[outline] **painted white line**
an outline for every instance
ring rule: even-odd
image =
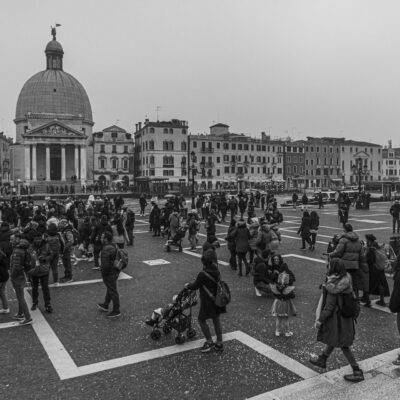
[[[301,240],[301,237],[296,237],[285,235],[281,235],[282,237],[287,238],[298,240]],[[328,242],[320,241],[317,240],[316,243],[320,244],[324,244],[326,245],[330,244]]]
[[[57,288],[58,287],[76,286],[96,283],[103,282],[103,280],[101,279],[90,279],[92,280],[76,281],[75,281],[67,283],[60,283],[56,286],[54,283],[49,285],[49,287]],[[131,278],[133,277],[123,272],[120,272],[118,279],[119,280],[133,279]]]
[[[14,321],[10,322],[0,323],[0,329],[4,329],[17,327],[20,326],[18,322],[17,321]]]
[[[376,304],[377,301],[379,301],[379,299],[373,299],[375,300],[371,300],[371,308],[376,310],[385,312],[391,314],[389,307],[383,307]]]
[[[144,231],[133,231],[133,234],[137,234],[148,233],[152,233],[148,230]]]
[[[315,262],[320,263],[326,264],[327,262],[325,260],[309,257],[301,255],[293,254],[287,254],[282,256],[283,257],[292,257],[307,260]]]
[[[374,231],[378,230],[393,229],[390,227],[370,227],[372,228],[358,229],[357,229],[353,231],[360,232],[365,231],[369,231],[373,230]]]
[[[258,353],[263,355],[288,370],[304,379],[308,379],[319,375],[319,373],[309,368],[297,361],[289,357],[275,349],[265,344],[245,333],[241,331],[237,331],[235,334],[235,338]]]
[[[350,221],[362,222],[364,223],[377,224],[388,223],[385,221],[372,220],[366,219],[361,219],[353,218],[349,218]]]

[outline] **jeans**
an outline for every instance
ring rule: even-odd
[[[237,254],[239,270],[239,274],[242,274],[242,261],[245,265],[246,271],[246,274],[249,273],[250,269],[250,267],[246,257],[247,252],[238,252]]]
[[[119,273],[119,271],[115,270],[114,272],[114,270],[105,275],[102,276],[103,281],[106,287],[106,294],[105,298],[104,305],[108,306],[112,300],[113,306],[113,311],[115,312],[119,312],[120,310],[120,306],[119,295],[117,287],[117,281]]]
[[[99,260],[100,254],[102,247],[102,245],[98,243],[95,243],[93,247],[94,251],[94,267],[99,268]]]
[[[394,216],[393,221],[393,233],[395,233],[396,231],[396,226],[397,224],[397,233],[400,233],[400,217],[395,218]]]
[[[39,282],[42,288],[42,289],[45,306],[50,306],[50,293],[48,283],[49,285],[49,274],[41,276],[33,276],[31,277],[32,287],[32,300],[33,304],[38,304],[38,297],[39,295],[38,290]]]
[[[220,319],[218,315],[217,317],[216,317],[212,319],[216,336],[217,338],[217,343],[221,343],[222,341],[222,329]],[[208,325],[207,320],[200,320],[199,318],[199,324],[203,334],[208,342],[211,342],[212,340],[210,329]]]
[[[126,225],[126,229],[128,237],[128,245],[133,245],[134,234],[133,233],[133,227],[127,226]]]
[[[54,283],[58,282],[58,268],[59,256],[60,255],[56,254],[54,255],[53,255],[50,261],[50,268],[52,272],[53,281]]]
[[[18,282],[12,281],[13,287],[15,291],[17,300],[18,302],[18,315],[24,315],[25,319],[31,319],[31,315],[30,314],[29,309],[25,300],[24,293],[25,284],[26,284],[25,280],[21,282]]]
[[[306,247],[306,243],[308,243],[309,247],[310,245],[311,247],[312,243],[310,239],[310,236],[303,236],[301,237],[302,241],[302,248],[305,248]]]
[[[348,347],[341,347],[341,349],[344,355],[351,366],[353,368],[358,368],[358,365],[350,348]],[[334,349],[334,347],[332,346],[327,345],[324,351],[323,350],[323,355],[327,358],[330,356]]]
[[[63,254],[62,257],[62,261],[64,268],[64,274],[65,278],[70,279],[72,278],[72,273],[71,254],[71,249],[65,249]]]
[[[311,233],[310,236],[311,244],[315,246],[316,243],[317,233]]]
[[[0,301],[1,299],[3,309],[8,309],[8,303],[6,291],[6,287],[7,281],[5,282],[0,282]]]

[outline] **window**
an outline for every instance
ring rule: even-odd
[[[187,130],[186,129],[182,129],[182,134],[186,134],[187,132]]]
[[[242,144],[238,144],[238,150],[242,150]]]
[[[174,131],[171,127],[169,130],[170,135],[171,134],[175,133],[174,132]]]
[[[217,142],[217,149],[220,149],[220,142]]]
[[[236,144],[234,143],[232,143],[232,150],[236,150]]]
[[[151,165],[154,164],[154,160],[155,160],[154,156],[150,156],[149,158],[149,162]]]
[[[223,143],[223,148],[224,150],[228,150],[229,148],[229,143]]]
[[[118,159],[114,157],[114,158],[111,159],[111,165],[112,169],[117,169],[118,167]]]
[[[124,170],[128,170],[129,163],[128,158],[123,158],[122,163],[122,167]]]
[[[235,166],[232,166],[231,169],[231,173],[235,173]]]
[[[100,169],[104,169],[106,166],[106,159],[103,157],[99,157],[98,162],[99,167]]]
[[[186,151],[187,150],[187,146],[186,142],[182,141],[184,142],[181,142],[181,149],[182,151]]]
[[[117,153],[117,149],[116,145],[112,145],[112,153]]]
[[[149,176],[155,176],[155,169],[150,169],[149,172]]]
[[[118,132],[112,132],[111,135],[112,138],[115,139],[117,138],[118,134]]]
[[[229,170],[229,166],[225,166],[224,169],[224,173],[225,173],[229,174],[230,168]]]
[[[217,157],[216,160],[217,163],[220,163],[220,157]]]
[[[193,148],[197,148],[197,143],[195,140],[193,143]]]
[[[266,146],[264,145],[262,145],[262,151],[266,152],[264,151],[266,151]]]
[[[150,133],[154,133],[155,131],[153,127],[150,128]]]
[[[149,150],[154,150],[154,142],[155,141],[151,140],[149,142]]]
[[[163,170],[163,176],[174,176],[174,170]]]
[[[244,144],[244,150],[249,150],[249,145],[248,144]]]
[[[124,145],[124,153],[128,153],[128,146],[126,145]]]
[[[100,153],[105,153],[105,145],[103,144],[101,145],[100,146]]]
[[[163,159],[163,167],[166,168],[174,168],[174,157],[172,156],[164,156]]]
[[[164,134],[168,134],[168,128],[164,128],[163,131]],[[165,172],[165,171],[164,170],[164,172]]]
[[[229,162],[229,155],[224,155],[223,158],[224,163],[225,162]]]
[[[165,151],[169,151],[174,150],[174,142],[172,141],[163,141],[163,150]]]
[[[221,170],[217,169],[217,176],[220,176],[220,171]]]

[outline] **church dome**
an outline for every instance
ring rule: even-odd
[[[39,72],[31,77],[24,85],[19,95],[16,108],[15,122],[26,119],[29,114],[37,118],[54,119],[71,119],[76,118],[93,125],[92,112],[90,102],[87,94],[80,82],[71,75],[63,71],[62,64],[64,51],[60,43],[56,40],[54,35],[52,40],[48,43],[45,50],[47,66],[46,70]]]

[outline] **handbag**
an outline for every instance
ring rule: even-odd
[[[48,263],[41,264],[39,263],[40,264],[35,264],[35,268],[34,266],[28,273],[32,276],[43,276],[48,274],[50,269],[50,267]]]

